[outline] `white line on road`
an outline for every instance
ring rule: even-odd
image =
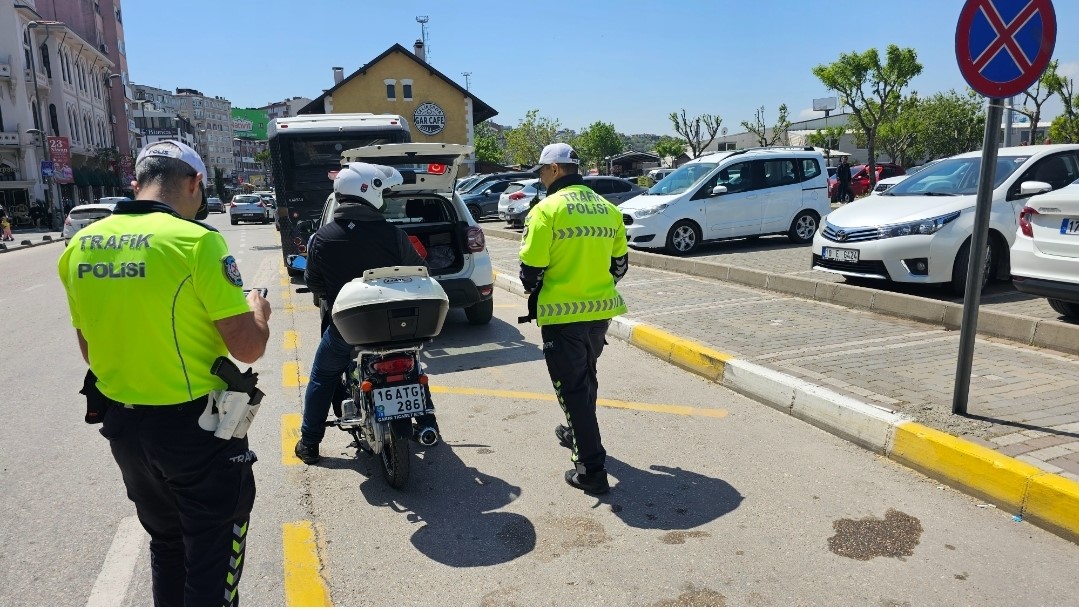
[[[44,286],[46,285],[44,284],[36,284],[23,289],[23,292],[28,292]]]
[[[148,544],[148,537],[136,516],[129,516],[122,519],[106,556],[103,567],[96,580],[86,604],[89,607],[116,607],[122,605],[129,585],[133,577],[137,560],[141,551]]]

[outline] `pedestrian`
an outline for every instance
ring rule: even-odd
[[[1048,137],[1044,139],[1043,144],[1046,145],[1051,145],[1052,143],[1051,138]]]
[[[610,490],[605,466],[606,454],[601,439],[596,410],[598,389],[597,362],[606,343],[605,336],[612,317],[626,313],[627,308],[615,285],[628,272],[628,253],[626,233],[619,210],[584,184],[579,172],[579,157],[569,144],[557,143],[545,147],[533,171],[547,190],[547,197],[535,205],[526,217],[520,252],[520,276],[525,292],[530,294],[528,315],[520,318],[520,323],[535,319],[540,327],[546,365],[567,424],[556,426],[555,434],[560,443],[570,449],[574,468],[565,473],[566,483],[587,493],[602,494]]]
[[[341,381],[353,358],[353,348],[343,337],[329,318],[335,300],[344,286],[370,269],[397,266],[427,267],[427,263],[416,250],[406,232],[389,222],[383,212],[385,207],[384,193],[403,183],[403,176],[395,168],[364,163],[352,163],[338,171],[333,184],[335,200],[338,204],[331,221],[325,223],[308,241],[305,280],[308,288],[324,302],[321,340],[316,350],[304,399],[301,437],[294,448],[295,455],[308,465],[320,462],[319,446],[325,435],[325,424],[335,393],[341,386]],[[414,437],[418,438],[426,428],[432,428],[437,436],[438,428],[435,415],[416,416],[413,427]],[[427,406],[433,409],[429,393]]]
[[[140,521],[150,536],[150,565],[155,606],[238,606],[237,588],[244,564],[249,562],[245,541],[256,490],[252,467],[257,458],[249,449],[247,437],[215,437],[220,406],[243,404],[220,400],[229,384],[210,371],[212,364],[230,355],[243,362],[253,363],[263,355],[269,335],[270,305],[256,290],[244,297],[241,274],[220,233],[196,220],[206,217],[205,165],[193,149],[175,140],[163,140],[143,149],[136,160],[136,200],[118,203],[112,215],[93,224],[69,244],[57,263],[83,359],[91,366],[83,390],[88,400],[87,423],[103,422],[100,433],[107,438]],[[107,408],[102,419],[91,419],[103,403]]]
[[[30,207],[30,217],[36,230],[40,229],[45,212],[41,204],[36,202]]]
[[[5,212],[0,212],[0,229],[2,229],[2,241],[14,241],[11,226],[11,221]]]
[[[851,169],[847,156],[842,156],[840,164],[837,168],[836,176],[837,182],[836,190],[837,192],[837,201],[841,203],[847,203],[854,200],[855,197],[851,185]]]

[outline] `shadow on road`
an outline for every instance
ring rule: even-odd
[[[409,539],[415,548],[434,561],[452,567],[470,567],[491,566],[509,562],[530,552],[536,547],[536,530],[531,521],[524,516],[510,512],[495,512],[516,500],[521,495],[521,488],[465,464],[455,453],[460,449],[484,446],[474,445],[451,445],[444,443],[412,456],[412,472],[408,488],[394,491],[382,478],[376,459],[360,454],[357,459],[369,461],[368,466],[372,475],[359,486],[360,492],[371,506],[382,508],[404,515],[409,522],[423,524]],[[332,468],[357,469],[357,460],[325,457],[323,463]]]
[[[426,372],[430,375],[502,366],[510,364],[543,360],[543,353],[539,346],[527,342],[516,326],[496,318],[486,325],[474,326],[467,324],[463,313],[451,310],[439,336],[429,343],[423,351],[423,361]]]
[[[606,463],[609,474],[618,481],[609,494],[598,497],[599,503],[609,505],[611,511],[628,526],[641,529],[670,530],[689,530],[709,523],[737,509],[744,498],[735,488],[725,481],[675,467],[652,465],[645,471],[608,456]]]

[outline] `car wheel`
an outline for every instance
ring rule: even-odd
[[[1047,299],[1048,303],[1053,310],[1065,317],[1072,318],[1079,318],[1079,303],[1068,302],[1055,299]]]
[[[677,255],[687,255],[693,252],[699,246],[701,239],[701,232],[695,223],[687,220],[680,220],[669,231],[666,242],[666,250],[671,253]]]
[[[481,211],[479,207],[474,205],[470,205],[466,207],[474,220],[478,221],[481,217]]]
[[[788,233],[788,237],[792,243],[799,244],[806,244],[811,242],[819,226],[819,218],[815,212],[806,210],[799,213],[793,220]]]
[[[966,285],[971,247],[971,241],[969,238],[961,247],[954,264],[952,273],[951,288],[952,293],[957,296],[964,296]],[[991,278],[996,260],[995,247],[991,238],[987,244],[985,263],[981,287],[983,291]]]
[[[238,224],[238,220],[234,219],[230,219],[230,224],[232,225],[236,225]]]
[[[469,324],[476,325],[483,325],[487,324],[492,320],[493,316],[494,299],[492,298],[477,303],[464,309]]]

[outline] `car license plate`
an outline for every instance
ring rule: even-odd
[[[834,248],[824,247],[822,253],[822,258],[839,262],[844,262],[855,263],[859,262],[859,250],[852,249]]]
[[[421,386],[417,384],[372,389],[372,395],[376,421],[380,422],[405,418],[409,418],[426,413],[426,403]]]
[[[1062,223],[1060,230],[1061,234],[1072,235],[1079,235],[1079,219],[1069,219],[1065,218]]]

